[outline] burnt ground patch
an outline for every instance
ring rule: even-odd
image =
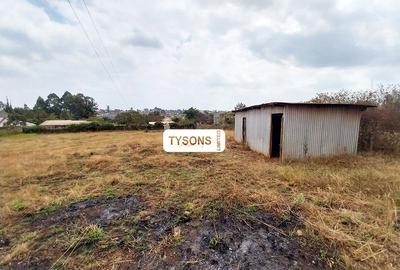
[[[90,245],[79,246],[71,251],[71,256],[79,256],[79,254],[90,254],[99,258],[106,258],[109,266],[115,262],[112,254],[124,254],[118,269],[315,269],[322,269],[340,266],[334,259],[326,260],[335,257],[331,252],[327,252],[322,259],[320,252],[320,245],[313,246],[304,238],[294,236],[289,233],[303,226],[293,215],[283,220],[274,215],[257,209],[234,209],[230,211],[215,211],[212,215],[200,217],[178,208],[152,209],[137,197],[131,196],[107,199],[103,197],[92,198],[70,204],[66,206],[40,210],[27,218],[25,225],[32,231],[40,232],[28,256],[11,261],[7,266],[13,269],[48,269],[67,249],[69,244],[61,244],[60,239],[68,240],[69,234],[64,232],[73,231],[77,224],[98,224],[106,233],[104,238]],[[84,266],[84,262],[80,265],[69,265],[65,261],[64,268],[79,268]]]
[[[168,269],[172,267],[176,269],[316,269],[335,268],[339,266],[329,251],[323,259],[320,254],[320,245],[312,246],[297,237],[289,236],[279,231],[296,228],[301,224],[286,221],[282,222],[268,213],[258,212],[251,215],[256,218],[245,220],[236,215],[222,213],[215,219],[191,220],[189,216],[176,222],[176,216],[163,216],[168,218],[157,222],[157,226],[149,227],[145,226],[153,237],[161,232],[161,236],[166,237],[169,233],[169,242],[155,254],[144,252],[135,258],[135,263],[124,265],[128,269]],[[265,226],[266,223],[277,225],[269,227]],[[171,217],[175,221],[171,223]]]
[[[123,197],[111,198],[99,197],[91,198],[78,202],[72,203],[65,207],[52,207],[43,209],[26,217],[25,222],[30,223],[31,227],[36,228],[43,228],[55,225],[60,225],[67,226],[82,221],[88,224],[97,224],[104,225],[108,222],[131,215],[139,211],[145,207],[142,201],[135,197],[131,196],[129,197]]]

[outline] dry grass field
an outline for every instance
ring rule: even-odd
[[[162,149],[162,132],[101,132],[86,133],[37,135],[13,135],[0,137],[0,268],[97,268],[101,266],[107,269],[128,268],[166,268],[172,265],[179,265],[183,268],[253,268],[260,267],[265,261],[258,261],[263,255],[251,259],[246,254],[246,247],[265,236],[276,244],[286,243],[275,263],[277,269],[295,258],[299,268],[400,269],[400,219],[398,212],[400,201],[400,158],[378,155],[347,156],[280,163],[248,150],[233,141],[231,132],[227,132],[228,138],[227,147],[224,153],[188,154],[165,153]],[[241,239],[237,251],[235,237]],[[289,250],[295,254],[284,255]],[[230,259],[231,265],[223,265]],[[273,244],[271,250],[279,249]],[[197,250],[193,243],[198,243]]]

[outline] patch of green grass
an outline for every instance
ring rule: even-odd
[[[8,137],[16,135],[20,133],[21,131],[19,129],[7,128],[0,128],[0,137]]]
[[[223,243],[223,239],[221,235],[217,233],[216,233],[210,238],[209,243],[210,248],[216,249],[214,248],[216,248],[221,244]]]
[[[49,230],[49,234],[51,235],[55,235],[60,234],[65,232],[64,228],[60,226],[52,226]]]
[[[200,170],[193,168],[178,167],[176,168],[170,168],[168,171],[169,174],[175,177],[177,177],[183,179],[188,179],[192,180],[193,178],[194,177],[199,175],[200,171]]]
[[[60,238],[65,231],[65,230],[62,226],[54,225],[52,226],[51,226],[46,234],[41,237],[41,241],[45,241],[54,237]],[[48,247],[44,246],[41,246],[40,249],[45,249]]]
[[[305,198],[303,193],[300,193],[296,195],[293,201],[293,205],[295,206],[299,206],[303,204],[305,202]]]
[[[327,251],[323,249],[320,249],[320,255],[319,255],[322,261],[325,261],[327,259],[327,255],[328,255]]]
[[[137,251],[144,251],[148,249],[147,243],[143,235],[139,235],[141,236],[136,237],[131,244]]]
[[[53,203],[48,206],[39,210],[39,211],[23,219],[23,223],[24,225],[28,225],[30,223],[35,220],[41,219],[49,215],[62,207],[62,204],[60,203]]]
[[[100,240],[105,236],[105,232],[104,231],[99,225],[95,224],[92,224],[85,228],[86,232],[86,233],[83,239],[83,242],[87,244],[92,244]]]
[[[14,201],[13,200],[12,207],[13,209],[18,212],[19,211],[21,211],[26,208],[26,206],[22,200],[18,199]]]
[[[112,187],[107,187],[104,193],[105,193],[105,195],[107,199],[111,199],[116,197],[116,193],[114,188]]]
[[[258,209],[254,206],[246,206],[248,207],[244,207],[240,209],[242,211],[248,214],[251,214],[256,212],[257,210]]]
[[[83,228],[78,228],[78,230],[77,231],[73,231],[68,244],[69,248],[85,250],[93,246],[100,240],[104,238],[106,234],[104,230],[99,225],[95,224],[91,224]]]

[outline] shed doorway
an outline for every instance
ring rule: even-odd
[[[282,135],[281,137],[282,127],[282,118],[283,114],[281,113],[271,114],[271,128],[270,153],[270,157],[277,157],[279,158],[281,154],[281,141]]]
[[[247,143],[246,140],[246,117],[243,117],[242,120],[242,141],[245,145]]]

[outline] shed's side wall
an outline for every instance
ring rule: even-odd
[[[246,136],[247,140],[247,144],[249,148],[255,151],[262,153],[267,156],[269,156],[271,123],[271,113],[283,113],[283,107],[267,107],[263,108],[235,113],[235,141],[242,143],[242,121],[243,117],[246,117],[246,128],[247,132]]]
[[[282,146],[282,159],[292,159],[303,158],[307,156],[311,157],[332,155],[345,153],[356,154],[358,141],[359,127],[361,112],[359,109],[343,107],[333,107],[313,108],[297,106],[286,106],[284,112],[284,120]]]
[[[242,118],[244,117],[245,113],[243,112],[236,112],[235,115],[235,126],[234,131],[235,141],[239,143],[242,143]]]

